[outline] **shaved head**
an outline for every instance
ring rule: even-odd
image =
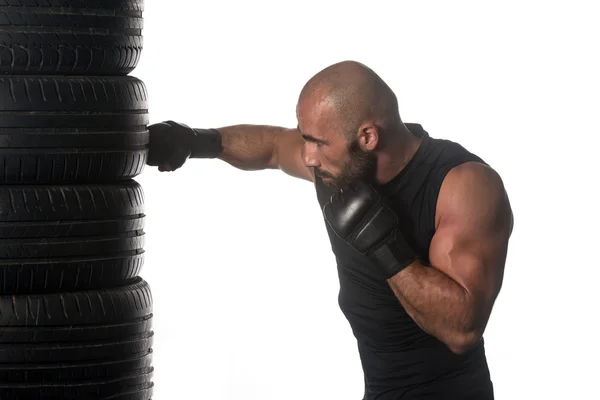
[[[380,127],[383,131],[396,129],[401,122],[399,114],[397,97],[388,85],[374,71],[363,64],[355,61],[344,61],[332,65],[320,71],[307,82],[301,91],[298,102],[300,107],[305,110],[327,116],[332,119],[329,123],[333,126],[348,139],[352,139],[362,124],[366,121],[371,121]]]
[[[303,152],[303,158],[305,166],[314,168],[316,175],[324,179],[325,184],[339,187],[358,180],[375,181],[379,166],[378,154],[389,150],[392,143],[397,144],[401,133],[406,131],[399,115],[397,98],[388,85],[371,69],[357,61],[344,61],[325,68],[316,74],[305,84],[299,96],[296,112],[298,121],[298,129],[305,141]]]

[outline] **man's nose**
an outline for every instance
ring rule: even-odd
[[[305,166],[308,167],[316,167],[316,168],[320,167],[320,163],[314,153],[309,147],[310,147],[310,143],[306,143],[302,148],[302,158]]]

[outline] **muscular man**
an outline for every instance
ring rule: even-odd
[[[279,169],[292,176],[313,182],[336,258],[340,283],[339,304],[356,337],[365,381],[364,400],[431,399],[489,400],[495,398],[485,354],[483,336],[493,305],[502,285],[504,265],[513,224],[511,207],[500,176],[479,157],[452,141],[432,137],[418,124],[401,122],[396,95],[373,70],[358,62],[346,61],[325,68],[308,81],[297,100],[297,128],[250,125],[239,125],[213,129],[193,129],[171,121],[151,125],[148,163],[162,171],[174,171],[190,158],[218,158],[242,170]]]

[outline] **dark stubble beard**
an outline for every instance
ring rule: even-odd
[[[327,178],[333,179],[326,184],[335,188],[343,188],[354,182],[361,181],[368,183],[374,183],[377,169],[376,158],[374,154],[362,150],[356,139],[348,144],[348,149],[350,157],[340,173],[334,175],[316,170],[317,175]]]

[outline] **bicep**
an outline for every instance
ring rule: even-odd
[[[287,174],[294,177],[314,182],[314,173],[312,169],[305,166],[302,157],[302,152],[304,141],[297,129],[289,129],[282,133],[277,135],[275,145],[274,158],[272,162],[274,168],[278,168]]]
[[[476,303],[480,305],[482,312],[489,313],[502,285],[503,276],[509,238],[512,230],[512,211],[501,180],[497,173],[490,168],[482,165],[466,164],[450,172],[442,185],[438,201],[438,211],[440,215],[440,221],[430,246],[430,263],[461,285]]]

